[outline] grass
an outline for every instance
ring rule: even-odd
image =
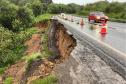
[[[57,80],[58,79],[54,76],[50,75],[51,76],[48,76],[42,79],[38,79],[33,81],[32,84],[56,84]]]
[[[33,23],[46,22],[50,20],[53,15],[54,14],[45,14],[38,16],[34,19]]]
[[[27,62],[31,60],[35,60],[40,57],[41,57],[41,53],[33,53],[33,54],[28,56],[24,56],[22,59],[27,61]]]
[[[13,78],[11,77],[9,77],[5,79],[4,84],[12,84],[13,82]]]

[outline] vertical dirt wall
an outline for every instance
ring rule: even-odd
[[[57,24],[56,27],[56,36],[55,34],[56,40],[56,45],[59,51],[61,58],[63,58],[64,59],[69,57],[70,55],[70,54],[76,45],[76,40],[72,37],[73,36],[68,34],[66,29],[65,29],[63,25],[59,24]]]

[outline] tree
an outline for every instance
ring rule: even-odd
[[[24,7],[20,7],[17,12],[16,18],[17,22],[18,20],[20,24],[18,25],[17,26],[20,31],[20,28],[23,29],[27,28],[32,26],[32,22],[34,17],[32,10],[28,9],[30,8]]]
[[[55,14],[59,13],[58,9],[59,11],[58,4],[50,4],[48,7],[48,12],[50,13],[54,13]]]
[[[79,11],[81,11],[81,6],[73,3],[69,4],[68,4],[66,8],[67,8],[67,13],[75,13]]]
[[[0,23],[1,23],[3,27],[10,29],[8,30],[13,30],[12,21],[15,19],[18,8],[19,7],[7,1],[1,0],[0,5],[0,9],[1,7],[0,12]]]
[[[32,9],[34,15],[36,16],[46,13],[47,9],[47,4],[43,3],[33,3],[29,5],[29,8]]]

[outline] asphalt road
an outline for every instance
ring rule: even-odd
[[[126,84],[126,80],[117,73],[113,71],[111,67],[106,64],[103,60],[99,58],[100,57],[96,55],[94,51],[93,53],[91,46],[86,43],[83,43],[83,44],[79,41],[77,39],[77,45],[72,52],[70,57],[68,58],[70,59],[66,59],[63,63],[57,65],[54,70],[56,73],[57,78],[58,76],[58,84]]]
[[[107,34],[103,35],[99,33],[102,26],[99,25],[101,24],[96,23],[98,24],[89,24],[87,19],[85,18],[83,18],[84,20],[85,25],[82,27],[78,24],[77,24],[80,20],[82,18],[73,16],[71,17],[71,16],[67,18],[69,19],[73,18],[73,20],[75,22],[71,22],[67,20],[66,22],[70,24],[68,25],[72,25],[74,24],[82,33],[82,31],[88,34],[89,34],[95,38],[107,44],[118,51],[122,53],[126,54],[126,25],[125,23],[109,22],[107,24]]]
[[[100,32],[102,27],[104,26],[100,26],[102,25],[97,23],[94,24],[90,24],[85,17],[84,19],[83,17],[84,23],[84,25],[82,26],[79,24],[77,23],[83,18],[73,16],[73,21],[69,21],[71,20],[71,17],[68,18],[68,20],[66,20],[60,17],[56,17],[56,18],[60,24],[63,24],[65,28],[69,31],[69,34],[71,34],[76,38],[83,44],[83,42],[85,42],[92,46],[93,51],[109,65],[113,68],[113,70],[117,72],[121,75],[126,79],[126,33],[125,24],[123,26],[123,23],[108,22],[107,27],[106,25],[107,30],[107,34],[101,34]]]

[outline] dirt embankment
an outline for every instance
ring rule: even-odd
[[[54,52],[55,55],[58,55],[58,60],[57,58],[50,61],[47,59],[41,59],[33,61],[29,66],[26,66],[29,64],[25,61],[21,60],[17,62],[9,67],[7,69],[3,75],[2,77],[3,81],[7,78],[9,77],[13,77],[13,84],[26,84],[27,81],[27,84],[32,84],[32,81],[37,79],[41,79],[51,74],[53,70],[53,69],[56,65],[54,64],[61,62],[70,56],[70,54],[76,45],[76,41],[72,36],[68,34],[63,25],[59,24],[57,25],[53,24],[51,24],[56,26],[50,28],[51,30],[49,33],[51,33],[51,31],[53,30],[56,32],[52,32],[53,34],[49,34],[49,39],[55,40],[54,41],[53,48],[50,49],[55,49],[59,51],[58,52]],[[25,53],[26,55],[30,56],[32,53],[43,52],[43,43],[41,39],[41,32],[47,34],[47,32],[44,31],[47,30],[48,26],[48,24],[47,23],[41,24],[43,23],[39,23],[35,25],[39,30],[39,31],[41,31],[36,34],[33,34],[30,40],[26,41],[25,45],[27,46],[27,49]],[[48,43],[52,44],[50,40],[48,40],[47,45]],[[27,67],[30,69],[25,68]],[[50,50],[52,51],[54,50]],[[54,29],[55,27],[55,30]],[[56,54],[57,53],[59,54]]]
[[[27,75],[26,72],[27,71],[26,68],[28,64],[25,60],[22,59],[18,61],[14,64],[8,67],[4,72],[4,73],[1,78],[1,82],[3,83],[3,82],[6,78],[11,77],[13,78],[13,84],[24,84],[27,80],[28,77],[25,75]],[[47,24],[43,23],[45,24],[41,23],[39,23],[34,26],[37,28],[38,28],[38,33],[32,35],[31,39],[29,39],[25,42],[25,46],[27,46],[27,48],[24,54],[24,55],[29,56],[33,54],[34,53],[42,52],[43,49],[42,48],[41,33],[41,32],[45,32],[46,28],[47,30],[48,24],[46,23]],[[45,65],[44,64],[42,61],[40,65],[40,61],[39,63],[37,62],[33,63],[32,65],[37,67],[41,66],[42,67],[42,65],[41,64],[43,64],[43,66],[47,66],[46,65],[47,64],[49,63],[45,63]],[[41,68],[38,69],[39,68],[34,68],[35,73],[37,69],[39,71],[39,69],[42,71],[44,71],[40,69],[43,69]],[[31,66],[30,68],[33,70],[32,68],[34,67]],[[46,62],[48,61],[43,61]],[[29,72],[32,74],[30,71]]]
[[[26,50],[25,54],[30,55],[33,53],[40,52],[41,50],[41,35],[39,34],[33,34],[31,39],[26,42],[25,45],[27,46],[27,50]]]
[[[44,22],[44,23],[41,22],[34,25],[36,27],[41,31],[45,30],[46,28],[47,30],[48,24],[49,26],[48,22]]]
[[[65,59],[69,57],[70,55],[70,54],[76,45],[76,40],[72,37],[73,36],[68,34],[66,29],[65,29],[63,25],[59,24],[57,26],[56,32],[56,36],[57,42],[56,40],[56,45],[60,53],[61,58]]]
[[[49,34],[49,39],[48,37],[49,44],[52,44],[54,45],[48,46],[50,47],[48,48],[55,53],[53,54],[57,55],[56,59],[52,59],[51,61],[47,59],[41,59],[33,62],[30,66],[30,68],[27,74],[27,84],[32,84],[32,81],[37,79],[41,79],[51,74],[52,74],[53,69],[56,65],[56,64],[61,62],[70,56],[70,54],[76,45],[76,40],[70,35],[69,35],[63,26],[64,25],[58,24],[59,25],[51,24],[56,26],[51,27]],[[50,34],[51,32],[52,30],[56,31],[51,33],[55,33],[54,34]],[[56,51],[51,49],[55,49],[59,51],[57,52],[55,52]],[[53,43],[51,40],[55,41],[56,42],[53,44]],[[58,60],[57,58],[58,56]],[[56,29],[53,29],[54,28]],[[51,39],[52,38],[54,39]]]

